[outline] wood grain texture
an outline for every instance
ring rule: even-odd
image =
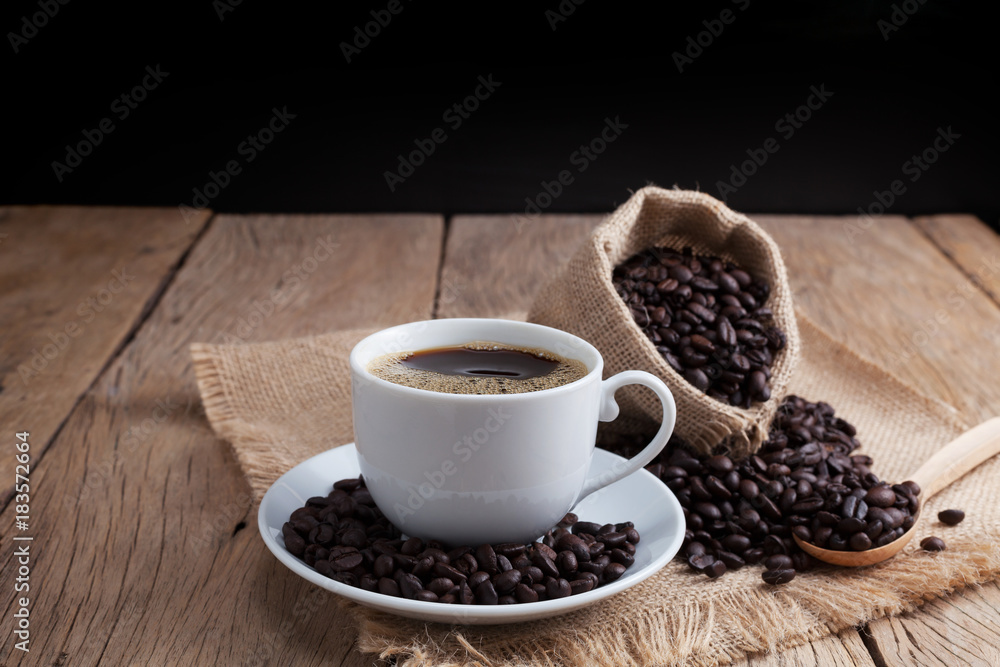
[[[32,652],[28,658],[6,641],[0,646],[0,664],[129,664],[372,665],[352,647],[354,632],[338,614],[333,595],[304,582],[275,560],[259,538],[248,490],[226,444],[216,439],[201,411],[188,351],[189,343],[227,338],[257,341],[356,326],[387,325],[431,316],[444,224],[438,216],[218,216],[195,248],[151,316],[74,410],[41,467],[33,472],[33,525],[38,551],[32,570]],[[0,587],[13,590],[13,571],[3,568]],[[3,636],[11,637],[9,602],[0,625]],[[9,507],[1,525],[13,525]]]
[[[862,219],[851,217],[754,216],[781,246],[798,307],[836,338],[926,394],[954,406],[969,423],[977,423],[1000,413],[1000,383],[996,383],[996,368],[982,359],[998,348],[994,332],[1000,331],[1000,310],[967,276],[943,257],[941,251],[905,217],[884,216],[866,228]]]
[[[958,214],[918,217],[913,220],[914,224],[953,262],[1000,306],[1000,237],[975,216]],[[996,340],[1000,345],[1000,334]]]
[[[969,278],[983,262],[995,262],[1000,239],[981,233],[989,230],[963,216],[956,227],[920,222],[925,234],[907,219],[885,216],[866,229],[858,218],[825,218],[758,215],[757,219],[781,245],[798,307],[855,350],[879,363],[924,393],[955,406],[967,421],[974,424],[1000,414],[1000,386],[995,382],[997,351],[1000,347],[1000,308]],[[1000,609],[964,592],[936,600],[913,614],[875,621],[869,625],[867,643],[880,665],[1000,664],[1000,659],[982,660],[1000,655],[1000,642],[994,633],[982,633],[976,644],[966,648],[962,659],[953,654],[958,630],[936,619],[934,609],[952,609],[952,620],[965,623],[971,618],[994,629],[1000,625]],[[948,261],[946,251],[966,272]],[[963,228],[973,236],[966,240],[960,234]],[[939,239],[947,245],[939,249],[935,244]],[[996,591],[996,583],[981,590]]]
[[[54,434],[82,394],[137,325],[149,304],[159,295],[176,265],[211,215],[205,210],[186,225],[175,209],[84,207],[21,206],[0,208],[0,320],[4,336],[0,337],[0,424],[19,430],[32,425],[32,459],[39,461]],[[11,487],[13,460],[5,456],[0,464],[3,475],[0,506],[6,505]]]
[[[546,278],[570,258],[578,246],[602,220],[604,216],[577,216],[543,215],[531,219],[520,216],[487,215],[453,217],[450,223],[437,307],[437,317],[492,317],[514,319],[525,319],[532,300]]]
[[[879,665],[912,665],[944,667],[959,665],[974,665],[980,667],[995,667],[1000,664],[1000,587],[996,581],[980,587],[968,588],[953,595],[926,603],[918,612],[881,620],[868,626],[866,640]]]
[[[733,664],[751,667],[861,667],[876,665],[856,630],[850,628],[837,635],[775,653],[750,655],[744,660]]]

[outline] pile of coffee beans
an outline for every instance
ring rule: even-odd
[[[386,595],[429,602],[474,605],[518,604],[561,598],[586,592],[619,579],[634,562],[635,546],[641,538],[631,522],[603,525],[581,521],[571,512],[539,542],[449,547],[433,540],[425,541],[415,537],[405,539],[377,508],[361,477],[337,481],[329,495],[309,498],[304,507],[295,510],[281,529],[286,549],[321,574],[348,585]]]
[[[774,355],[786,345],[786,336],[773,322],[773,313],[765,304],[770,292],[769,284],[754,278],[733,264],[716,257],[694,255],[690,247],[679,252],[664,248],[651,248],[628,259],[613,271],[613,282],[619,295],[628,306],[635,321],[670,366],[699,390],[720,401],[745,408],[756,402],[766,401],[772,395],[769,383]]]
[[[851,453],[859,447],[854,426],[836,416],[831,405],[790,396],[782,403],[758,454],[737,462],[722,454],[704,458],[676,446],[647,468],[672,488],[684,509],[687,531],[680,555],[694,569],[714,578],[747,565],[764,563],[763,581],[783,585],[814,564],[813,559],[799,548],[792,535],[828,549],[863,550],[887,544],[913,525],[920,489],[912,482],[889,486],[871,472],[872,458]]]

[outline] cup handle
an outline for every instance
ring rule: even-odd
[[[646,386],[654,392],[661,402],[663,413],[661,426],[648,445],[636,456],[626,461],[619,461],[610,469],[585,481],[585,483],[577,502],[592,493],[629,475],[650,463],[665,446],[674,428],[676,417],[676,408],[674,399],[668,387],[657,377],[647,372],[634,370],[619,373],[602,382],[599,417],[600,421],[612,421],[619,415],[619,407],[614,398],[615,391],[626,385],[635,384]]]

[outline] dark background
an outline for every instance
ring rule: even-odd
[[[759,0],[651,5],[585,1],[553,29],[545,10],[560,11],[556,0],[529,9],[469,4],[445,7],[401,0],[402,10],[347,63],[341,49],[388,1],[329,7],[316,3],[272,5],[246,0],[220,15],[223,0],[182,6],[68,2],[14,53],[10,34],[24,31],[23,19],[40,12],[39,0],[6,2],[2,14],[6,128],[2,203],[190,205],[214,173],[235,158],[243,169],[207,203],[215,211],[332,212],[356,211],[521,212],[564,169],[575,179],[544,209],[548,212],[606,212],[646,183],[699,189],[719,197],[718,184],[771,136],[781,146],[727,201],[734,208],[751,212],[853,213],[871,206],[896,178],[907,187],[886,210],[890,213],[972,212],[996,226],[1000,210],[994,191],[1000,175],[994,97],[997,85],[992,22],[960,2],[763,3]],[[440,126],[448,136],[413,174],[391,192],[384,174]],[[501,86],[454,131],[441,116],[475,90],[478,76],[491,75]],[[116,128],[59,182],[52,166],[109,116]],[[950,128],[961,137],[914,183],[902,164],[932,145],[939,128]],[[266,125],[275,106],[296,116],[251,163],[237,147]],[[599,135],[606,118],[617,118],[628,128],[581,173],[570,156]],[[148,65],[170,73],[123,121],[112,111],[114,100],[141,83]],[[834,94],[788,139],[774,125],[808,99],[812,85]],[[725,8],[736,17],[680,73],[672,55],[685,50]],[[878,21],[892,26],[893,9],[907,21],[885,39]]]

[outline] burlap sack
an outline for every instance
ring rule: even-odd
[[[930,597],[995,578],[1000,572],[1000,456],[995,457],[935,497],[923,510],[928,517],[950,506],[964,509],[969,517],[957,527],[928,524],[917,537],[935,532],[947,541],[948,551],[933,555],[919,550],[916,538],[900,555],[880,565],[857,569],[828,568],[802,573],[784,587],[769,587],[760,582],[761,567],[747,567],[712,581],[676,561],[636,587],[571,614],[524,624],[468,627],[427,624],[379,612],[336,598],[357,624],[357,645],[362,651],[398,658],[401,667],[453,665],[527,666],[711,665],[739,660],[749,653],[789,648],[883,616],[911,609]],[[194,368],[208,420],[220,437],[229,441],[257,499],[275,479],[299,462],[352,439],[348,353],[367,331],[347,331],[288,341],[232,346],[193,345]],[[788,390],[811,400],[825,400],[857,428],[863,452],[875,457],[875,469],[884,479],[899,480],[965,428],[949,406],[925,398],[834,341],[804,318],[801,325],[802,361]]]
[[[777,245],[757,224],[706,194],[691,191],[667,190],[651,186],[639,190],[592,233],[563,269],[540,290],[527,319],[576,334],[596,346],[604,358],[605,377],[630,369],[645,370],[661,378],[672,391],[677,407],[676,433],[703,453],[724,441],[737,456],[755,451],[766,438],[767,427],[787,389],[800,353],[800,342],[786,270]],[[773,310],[776,325],[787,334],[787,346],[776,355],[772,370],[770,399],[746,409],[729,406],[700,392],[668,365],[636,323],[612,284],[612,268],[633,255],[652,246],[694,249],[695,253],[714,255],[732,261],[755,277],[769,282],[772,292],[766,304]],[[620,417],[604,427],[617,432],[644,432],[661,419],[662,409],[653,393],[633,385],[623,388],[615,395],[621,409]]]

